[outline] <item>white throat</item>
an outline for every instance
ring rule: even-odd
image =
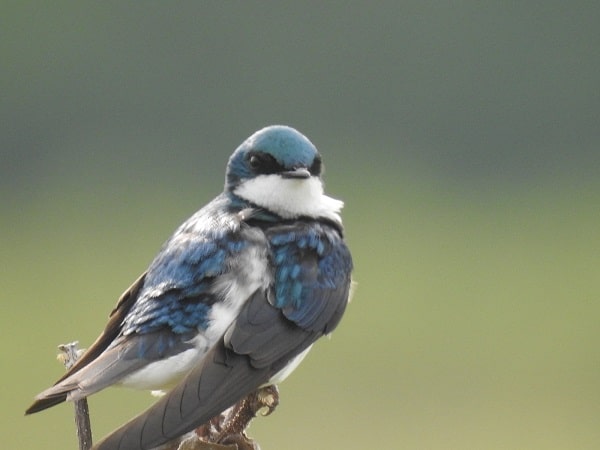
[[[343,206],[343,202],[324,195],[322,182],[318,177],[312,176],[306,179],[284,178],[276,174],[262,175],[244,181],[234,190],[234,194],[257,205],[273,212],[286,219],[304,216],[315,218],[326,218],[341,223],[340,212]]]

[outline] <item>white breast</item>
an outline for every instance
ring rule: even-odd
[[[284,218],[292,218],[303,216],[317,218],[322,217],[341,223],[340,213],[344,202],[324,195],[322,182],[318,177],[312,176],[307,179],[284,178],[275,174],[261,175],[243,182],[233,191],[236,195],[273,212]]]

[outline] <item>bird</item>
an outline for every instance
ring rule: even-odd
[[[164,244],[145,272],[121,295],[103,331],[75,364],[51,387],[40,393],[25,414],[32,414],[66,401],[79,400],[113,385],[152,390],[170,389],[147,410],[115,430],[94,446],[94,450],[144,450],[159,446],[200,426],[262,386],[277,385],[295,369],[319,337],[330,335],[340,321],[349,301],[352,282],[353,259],[346,243],[341,216],[343,202],[324,194],[322,157],[313,143],[296,129],[285,125],[271,125],[257,131],[241,143],[229,158],[226,169],[224,190],[182,224]]]

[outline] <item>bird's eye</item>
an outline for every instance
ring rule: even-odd
[[[318,176],[321,174],[322,168],[322,161],[320,155],[316,156],[309,170],[312,175]]]
[[[249,160],[250,166],[254,169],[256,169],[260,167],[261,162],[260,158],[256,155],[252,155]]]
[[[261,174],[265,174],[276,173],[283,170],[281,166],[275,159],[272,155],[266,153],[260,152],[255,152],[248,155],[248,163],[251,169],[257,173]]]

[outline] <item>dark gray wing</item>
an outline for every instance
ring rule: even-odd
[[[322,333],[303,329],[286,319],[281,310],[271,305],[267,300],[264,292],[258,291],[252,296],[226,334],[206,356],[200,366],[195,369],[175,388],[145,412],[118,429],[93,448],[97,450],[131,450],[150,449],[182,435],[207,421],[266,383],[291,360],[314,342]]]

